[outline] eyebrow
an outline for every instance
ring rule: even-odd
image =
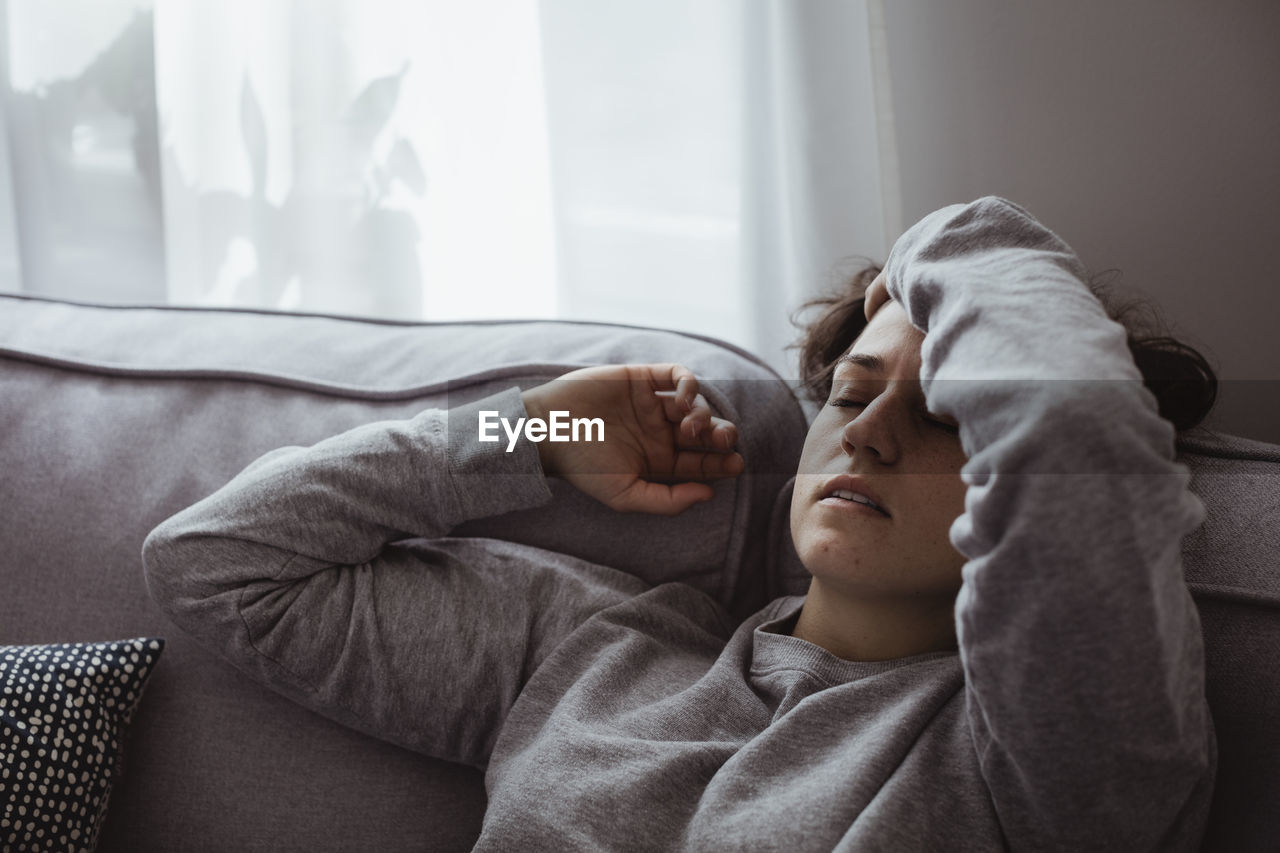
[[[876,355],[865,353],[852,353],[843,355],[838,359],[833,367],[833,375],[841,364],[850,364],[874,372],[885,373],[885,363],[882,358]]]

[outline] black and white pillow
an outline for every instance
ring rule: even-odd
[[[0,646],[0,805],[0,849],[7,851],[94,850],[121,752],[122,738],[165,643],[161,638],[139,638],[112,642],[30,646]]]

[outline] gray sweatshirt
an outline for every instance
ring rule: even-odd
[[[149,589],[175,622],[248,674],[320,714],[412,750],[484,769],[489,804],[476,850],[1193,850],[1209,809],[1216,752],[1206,703],[1199,618],[1180,573],[1180,541],[1204,516],[1185,469],[1173,461],[1174,432],[1140,382],[1120,329],[1087,291],[1079,261],[1065,244],[1014,204],[990,198],[932,213],[897,241],[886,268],[890,290],[926,334],[921,376],[930,410],[957,418],[967,461],[965,513],[951,527],[952,542],[967,559],[955,611],[959,649],[889,661],[850,663],[790,634],[804,597],[779,598],[739,625],[707,595],[678,582],[652,587],[636,577],[562,554],[493,539],[448,536],[463,521],[541,505],[551,498],[534,446],[522,441],[513,452],[474,440],[478,410],[494,408],[513,421],[526,414],[515,387],[471,405],[360,427],[307,448],[280,448],[255,462],[221,490],[158,526],[143,547]]]

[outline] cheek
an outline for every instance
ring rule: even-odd
[[[903,475],[901,482],[905,485],[904,494],[912,506],[911,521],[915,537],[923,544],[936,545],[939,541],[949,541],[949,531],[952,524],[964,511],[964,500],[967,488],[958,474],[938,473],[936,467],[925,473]]]
[[[957,473],[940,478],[937,488],[940,505],[944,507],[946,512],[953,520],[964,512],[967,486]]]
[[[950,543],[950,530],[957,518],[964,513],[965,505],[965,496],[967,488],[959,476],[937,476],[931,490],[931,503],[929,513],[933,535],[929,538],[934,540],[937,546],[953,550],[954,546]]]
[[[801,514],[800,503],[798,499],[797,492],[793,492],[790,510],[790,529],[792,538],[794,542],[798,542],[801,534]]]
[[[790,527],[793,540],[798,545],[805,534],[806,526],[806,512],[810,509],[811,501],[810,491],[815,487],[816,477],[798,473],[795,479],[790,506]]]
[[[818,413],[806,436],[796,474],[820,474],[834,455],[841,453],[841,430],[844,426],[833,419],[830,408],[825,407]]]
[[[922,470],[928,474],[930,499],[939,514],[949,514],[952,520],[964,512],[964,501],[967,488],[961,476],[961,471],[968,460],[960,446],[958,438],[940,442],[929,448]]]

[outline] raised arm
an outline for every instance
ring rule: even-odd
[[[673,514],[714,493],[699,480],[738,473],[743,459],[728,450],[737,435],[732,424],[712,416],[691,371],[669,364],[592,367],[524,392],[514,388],[448,411],[430,409],[411,419],[365,425],[306,448],[281,448],[254,462],[221,490],[161,524],[144,543],[146,577],[152,595],[180,626],[254,677],[302,704],[354,728],[438,757],[483,765],[512,702],[549,651],[591,614],[648,588],[642,580],[571,557],[499,540],[447,537],[449,530],[467,520],[538,506],[551,498],[545,475],[562,476],[617,509]],[[537,443],[500,434],[491,442],[479,440],[481,422],[515,424],[561,406],[576,415],[599,416],[605,425],[604,442]]]
[[[1214,741],[1205,696],[1200,624],[1180,568],[1180,539],[1199,524],[1205,510],[1188,488],[1189,473],[1174,461],[1174,430],[1158,413],[1128,352],[1124,328],[1109,319],[1084,282],[1085,270],[1069,247],[1020,208],[1000,199],[988,198],[937,212],[912,228],[895,246],[884,272],[889,296],[903,303],[913,324],[924,331],[921,377],[929,410],[958,419],[965,454],[966,510],[950,529],[952,542],[967,559],[955,611],[973,739],[998,813],[1013,849],[1169,849],[1170,834],[1200,829],[1213,777]]]
[[[461,521],[541,505],[551,497],[534,445],[522,441],[508,454],[503,445],[476,442],[478,411],[495,410],[512,421],[526,413],[514,387],[481,401],[447,411],[428,410],[411,419],[365,425],[306,448],[282,448],[260,459],[216,493],[162,523],[146,540],[143,553],[149,591],[176,623],[254,678],[341,723],[430,755],[483,766],[502,722],[524,682],[552,647],[591,613],[641,592],[646,585],[631,576],[556,554],[500,541],[444,537]]]

